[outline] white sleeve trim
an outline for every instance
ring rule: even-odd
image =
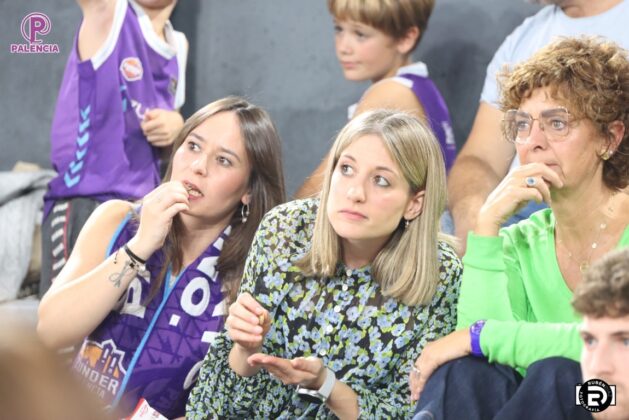
[[[391,80],[401,84],[406,87],[410,89],[412,89],[413,83],[412,81],[404,77],[399,76],[395,76],[389,79]]]
[[[90,60],[91,60],[93,68],[96,70],[107,60],[112,53],[118,41],[119,36],[128,8],[127,0],[117,0],[116,3],[112,25],[106,40],[105,42],[97,52]]]
[[[178,78],[174,104],[175,110],[181,108],[185,102],[186,74],[186,70],[188,51],[188,44],[184,33],[173,31],[173,35],[176,47],[178,70]]]
[[[175,56],[176,52],[174,48],[166,42],[165,42],[156,34],[149,17],[145,12],[143,8],[133,0],[127,0],[135,12],[144,38],[148,45],[159,54],[168,59],[170,59]],[[167,41],[170,37],[171,39],[172,26],[168,20],[164,28]]]

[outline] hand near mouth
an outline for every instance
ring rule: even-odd
[[[159,186],[142,199],[142,204],[140,221],[140,225],[136,234],[129,242],[129,245],[140,258],[148,259],[155,251],[163,246],[167,235],[171,227],[173,219],[179,212],[189,210],[189,193],[183,183],[178,181],[169,181]]]
[[[531,163],[522,166],[508,174],[489,196],[480,210],[475,230],[475,234],[486,236],[496,236],[502,224],[521,209],[527,202],[532,200],[538,203],[545,202],[550,206],[551,198],[550,188],[562,188],[564,184],[558,174],[547,165],[542,163]]]

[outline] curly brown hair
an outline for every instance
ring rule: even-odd
[[[591,267],[586,274],[584,280],[575,291],[572,303],[574,308],[581,314],[595,318],[608,317],[617,318],[629,315],[629,247],[608,254]]]
[[[625,188],[629,183],[629,66],[628,52],[612,42],[595,37],[580,37],[576,38],[562,38],[540,50],[530,58],[511,70],[507,68],[497,76],[501,87],[501,97],[500,104],[503,111],[510,109],[518,109],[522,101],[530,97],[535,89],[548,88],[553,99],[563,103],[575,117],[588,119],[593,122],[600,135],[611,140],[610,123],[618,120],[624,124],[625,129],[622,139],[613,154],[603,165],[603,180],[606,186],[615,191]]]
[[[373,27],[396,39],[404,38],[409,29],[415,26],[419,29],[420,33],[411,51],[415,49],[427,28],[429,18],[434,8],[435,0],[328,0],[328,9],[331,15],[340,20],[350,19]]]

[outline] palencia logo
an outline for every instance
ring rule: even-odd
[[[582,384],[577,384],[576,386],[575,401],[576,405],[579,405],[591,412],[600,412],[606,409],[610,406],[616,406],[616,385],[609,385],[601,379],[591,379]]]

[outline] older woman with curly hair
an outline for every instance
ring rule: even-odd
[[[507,177],[491,194],[480,211],[474,231],[469,235],[458,310],[457,331],[428,345],[417,360],[411,378],[412,399],[419,399],[415,418],[428,415],[438,418],[589,418],[589,412],[575,405],[575,384],[582,382],[578,362],[582,346],[578,330],[579,317],[571,307],[572,294],[589,265],[611,250],[629,245],[629,197],[624,190],[629,182],[629,63],[626,52],[614,44],[591,38],[562,39],[545,48],[502,78],[503,131],[506,140],[515,143],[522,166]],[[550,207],[511,227],[500,229],[501,224],[529,200],[544,201]]]

